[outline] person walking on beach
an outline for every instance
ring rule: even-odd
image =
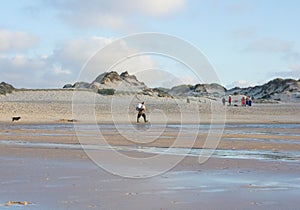
[[[224,96],[222,99],[223,106],[225,106],[226,100]]]
[[[245,101],[245,106],[248,106],[249,105],[248,101],[249,103],[249,97],[247,95]]]
[[[232,100],[231,96],[229,96],[228,103],[229,106],[231,106]]]
[[[141,116],[145,119],[144,120],[145,123],[149,121],[146,120],[146,115],[145,113],[146,109],[145,102],[141,102],[141,104],[140,102],[136,108],[137,112],[138,111],[137,119],[137,123],[139,123],[139,119]]]
[[[246,106],[245,101],[245,97],[242,97],[241,102],[241,106]]]
[[[252,106],[252,99],[250,98],[249,97],[248,106]]]

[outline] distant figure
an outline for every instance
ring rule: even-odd
[[[190,103],[190,99],[188,97],[187,99],[187,103]]]
[[[22,118],[19,116],[17,117],[12,117],[12,122],[17,121],[18,121]]]
[[[250,98],[249,97],[248,106],[252,106],[252,99]]]
[[[137,119],[137,123],[139,123],[139,118],[142,116],[144,118],[144,122],[148,122],[146,119],[145,110],[146,112],[146,107],[144,102],[142,102],[138,104],[136,108],[136,109],[138,112]]]
[[[224,96],[222,99],[223,106],[225,106],[226,102],[226,100]]]
[[[247,105],[245,103],[245,97],[242,97],[241,101],[241,105],[243,106]]]
[[[247,106],[249,105],[249,97],[248,96],[246,97],[245,106]]]
[[[230,107],[232,104],[232,99],[230,95],[228,101]]]

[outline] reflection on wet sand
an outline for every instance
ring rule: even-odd
[[[297,209],[298,197],[300,190],[300,173],[299,124],[230,124],[226,126],[218,148],[214,150],[210,159],[203,164],[199,164],[198,157],[207,153],[201,147],[209,129],[209,125],[200,125],[188,124],[182,125],[174,124],[164,125],[156,124],[136,126],[105,124],[98,125],[80,124],[76,131],[73,124],[0,124],[0,207],[4,206],[9,201],[21,202],[27,201],[26,209],[119,209],[140,209],[145,206],[150,206],[154,209],[220,209],[236,209],[240,207],[244,209]],[[157,176],[145,179],[130,179],[110,174],[92,162],[83,151],[82,145],[85,149],[107,154],[114,150],[129,156],[143,158],[164,154],[171,156],[187,156],[176,167],[165,173]],[[195,128],[199,131],[193,148],[177,147],[170,147],[180,131],[183,142],[192,136]],[[152,142],[144,143],[136,141],[125,141],[126,137],[136,137],[132,130],[137,130],[150,138],[159,137]],[[109,145],[94,144],[99,137],[99,133],[108,140]],[[83,145],[77,140],[78,135],[85,140]],[[12,205],[10,209],[22,209],[22,206]],[[127,167],[117,162],[113,162],[120,167]]]

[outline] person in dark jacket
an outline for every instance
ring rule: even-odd
[[[144,122],[148,122],[146,119],[146,115],[145,113],[146,109],[145,102],[142,102],[138,104],[137,108],[136,108],[138,112],[137,119],[137,123],[139,123],[139,118],[142,116],[144,118]]]

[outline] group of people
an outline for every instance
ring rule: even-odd
[[[241,106],[252,106],[252,98],[247,96],[245,97],[244,95],[241,100]],[[236,105],[237,104],[233,104],[232,98],[229,94],[228,101],[228,106]],[[226,104],[226,100],[224,96],[222,99],[222,102],[225,107]]]
[[[241,102],[241,106],[252,106],[252,99],[251,98],[247,96],[248,97],[242,97]]]

